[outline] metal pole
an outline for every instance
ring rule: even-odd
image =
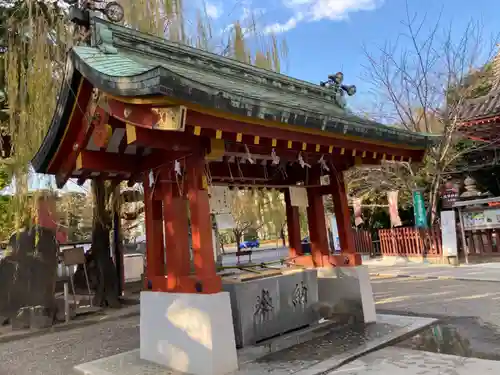
[[[464,251],[465,263],[468,264],[469,264],[468,259],[468,246],[466,240],[464,225],[463,221],[462,208],[460,207],[459,206],[458,211],[459,218],[460,224],[461,234],[463,247]]]
[[[66,282],[64,282],[64,311],[65,321],[67,324],[70,320],[70,316],[69,297],[69,292],[68,283]]]

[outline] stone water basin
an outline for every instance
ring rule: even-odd
[[[261,341],[311,324],[317,321],[317,316],[312,310],[311,306],[318,301],[318,283],[316,270],[296,269],[283,270],[269,270],[249,272],[223,276],[223,290],[229,292],[230,296],[236,343],[238,348],[255,344]]]

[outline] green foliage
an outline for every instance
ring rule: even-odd
[[[64,193],[58,201],[57,210],[61,213],[60,218],[60,225],[66,230],[69,242],[88,240],[91,238],[92,226],[92,217],[93,213],[92,208],[92,201],[88,195],[81,193]]]
[[[14,230],[14,214],[12,208],[11,200],[12,202],[12,196],[6,195],[0,195],[0,242],[7,242]]]

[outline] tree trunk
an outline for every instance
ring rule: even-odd
[[[280,234],[280,235],[282,242],[282,247],[286,247],[286,242],[284,226],[283,224],[281,227]]]
[[[439,174],[436,174],[433,178],[432,180],[430,192],[429,203],[429,208],[430,226],[432,227],[434,224],[436,220],[437,212],[437,207],[439,195],[439,190],[441,179]]]
[[[237,249],[235,250],[239,251],[240,249],[242,233],[239,232],[241,231],[233,230],[233,233],[235,237],[236,244]]]
[[[94,305],[98,306],[115,308],[120,307],[120,303],[118,299],[118,283],[117,272],[110,253],[110,235],[111,221],[109,212],[106,209],[106,188],[104,180],[96,180],[92,182],[92,190],[94,201],[94,211],[92,237],[92,251],[97,270],[97,286],[94,301]]]

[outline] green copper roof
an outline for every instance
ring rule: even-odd
[[[74,50],[82,60],[83,60],[93,69],[102,74],[117,77],[128,77],[142,74],[158,65],[148,65],[147,62],[137,61],[133,59],[125,54],[107,54],[98,49],[91,47],[79,46],[74,48]]]
[[[384,125],[353,115],[339,105],[331,89],[296,79],[234,60],[149,35],[96,18],[92,20],[93,34],[92,47],[75,47],[72,51],[71,58],[76,69],[95,86],[112,94],[122,96],[165,95],[206,107],[238,115],[269,120],[336,133],[399,144],[403,144],[424,149],[430,140],[428,136]]]

